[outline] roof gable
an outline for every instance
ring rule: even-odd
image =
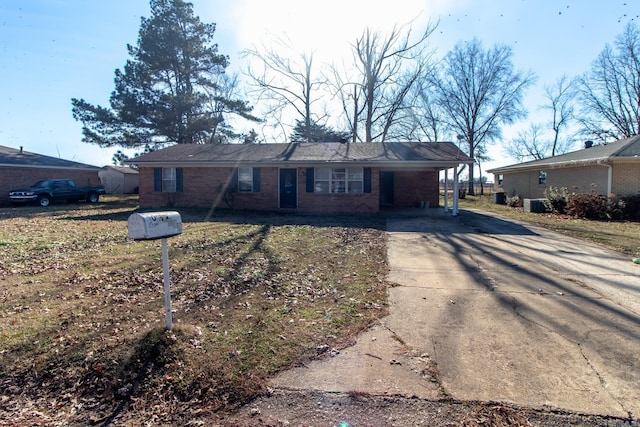
[[[0,145],[0,166],[7,167],[24,167],[47,168],[72,169],[94,169],[98,171],[99,167],[81,163],[43,155],[29,152],[22,149],[16,149]]]
[[[126,162],[141,165],[174,164],[190,165],[206,164],[210,165],[265,164],[284,164],[352,163],[381,164],[398,163],[451,165],[471,162],[470,158],[451,142],[428,143],[414,142],[382,143],[337,143],[251,144],[184,144],[176,145],[140,156]]]

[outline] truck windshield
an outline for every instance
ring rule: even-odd
[[[48,187],[47,182],[48,181],[40,181],[30,186],[33,188],[44,188]]]

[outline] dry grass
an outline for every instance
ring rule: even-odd
[[[0,424],[98,424],[135,418],[137,423],[171,423],[204,416],[208,412],[235,406],[262,391],[268,377],[281,370],[321,355],[326,348],[343,347],[359,332],[386,313],[386,261],[383,219],[352,217],[338,218],[217,214],[205,222],[206,211],[182,211],[184,233],[169,240],[174,329],[165,332],[160,241],[134,242],[127,238],[126,219],[137,208],[135,199],[107,199],[98,205],[57,205],[46,209],[34,207],[0,209],[0,411]]]
[[[490,196],[468,196],[464,199],[460,199],[459,204],[460,209],[477,209],[496,213],[505,217],[544,227],[567,235],[592,241],[599,244],[605,245],[633,257],[640,257],[640,223],[619,221],[593,221],[573,218],[565,215],[545,214],[524,212],[522,208],[511,208],[504,205],[494,204]]]

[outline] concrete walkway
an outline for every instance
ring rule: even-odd
[[[399,285],[389,290],[390,314],[377,325],[360,336],[356,344],[333,357],[282,373],[272,381],[273,388],[415,396],[428,399],[446,398],[505,402],[537,408],[546,406],[578,412],[626,417],[640,415],[640,266],[618,253],[541,229],[470,211],[463,211],[455,218],[438,209],[428,209],[428,215],[387,219],[388,237],[389,280]]]

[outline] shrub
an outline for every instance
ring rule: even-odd
[[[549,186],[544,192],[545,199],[544,204],[548,211],[556,213],[562,214],[566,213],[566,209],[568,200],[568,191],[566,187],[558,188],[559,187]]]
[[[515,195],[507,198],[506,201],[507,206],[514,208],[523,207],[523,200],[520,195]]]
[[[623,217],[625,201],[615,201],[615,195],[611,194],[607,196],[595,194],[583,194],[569,194],[566,209],[566,213],[579,218],[595,220],[617,220]]]
[[[632,221],[640,221],[640,195],[635,195],[631,196],[626,196],[621,199],[623,212],[623,218]]]

